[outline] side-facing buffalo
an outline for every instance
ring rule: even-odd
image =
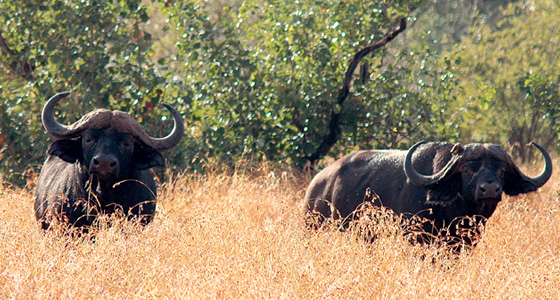
[[[67,91],[54,96],[47,101],[42,112],[42,121],[47,132],[57,140],[49,146],[48,155],[40,173],[36,191],[35,214],[43,229],[47,229],[55,222],[77,227],[90,226],[99,213],[111,214],[119,210],[130,219],[139,219],[144,225],[152,221],[156,208],[156,183],[150,168],[157,166],[164,166],[164,160],[160,151],[168,150],[178,144],[184,133],[183,120],[178,111],[169,105],[162,103],[173,114],[174,126],[170,134],[163,138],[151,138],[132,117],[124,112],[99,109],[92,111],[71,125],[62,125],[55,120],[54,107],[58,101],[69,95]]]
[[[500,146],[491,144],[470,144],[464,145],[445,142],[424,143],[419,142],[408,150],[357,150],[336,161],[317,174],[311,182],[306,194],[305,199],[307,213],[315,216],[315,222],[323,222],[325,218],[349,220],[355,216],[354,212],[363,202],[372,201],[375,206],[384,206],[407,218],[414,216],[427,221],[422,226],[423,232],[442,232],[456,242],[471,244],[472,240],[460,237],[461,231],[477,223],[484,225],[487,218],[491,216],[502,198],[502,194],[515,195],[534,191],[545,184],[552,175],[552,161],[546,150],[540,145],[533,143],[540,151],[544,157],[545,165],[541,173],[533,178],[526,176],[520,171],[511,158]],[[471,220],[459,226],[458,222],[466,218]]]

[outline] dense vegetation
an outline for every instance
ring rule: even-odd
[[[71,99],[58,106],[58,119],[68,123],[96,107],[108,107],[133,113],[152,135],[164,134],[171,125],[159,104],[164,101],[176,106],[183,113],[188,130],[182,146],[175,148],[167,157],[173,168],[199,170],[210,160],[232,166],[240,157],[281,162],[300,167],[323,156],[318,150],[330,131],[331,120],[336,116],[341,119],[335,133],[336,143],[327,154],[334,156],[357,148],[390,147],[404,148],[419,140],[448,140],[498,143],[511,148],[519,159],[530,159],[526,144],[530,139],[540,142],[552,152],[557,149],[560,114],[558,107],[559,23],[560,5],[555,0],[447,1],[404,0],[400,1],[283,1],[263,0],[231,1],[148,1],[132,0],[110,1],[51,1],[47,2],[7,0],[0,2],[0,101],[0,176],[20,185],[26,184],[27,175],[39,169],[49,140],[40,123],[40,110],[45,100],[57,92],[67,90],[72,92]],[[408,28],[395,39],[362,60],[345,102],[336,102],[346,71],[356,51],[382,38],[397,27],[400,17],[407,17]]]

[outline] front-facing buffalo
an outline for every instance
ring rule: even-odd
[[[170,149],[178,144],[183,135],[184,127],[180,114],[171,106],[163,104],[171,113],[174,119],[174,127],[169,135],[163,138],[155,138],[148,136],[138,123],[129,115],[123,112],[98,109],[87,114],[72,125],[62,125],[55,120],[53,110],[57,102],[70,93],[64,92],[56,95],[47,101],[42,112],[43,125],[48,133],[57,140],[49,146],[47,158],[40,173],[36,191],[35,214],[43,229],[48,229],[54,222],[79,227],[91,225],[99,213],[111,214],[119,210],[128,217],[137,219],[146,224],[152,220],[156,209],[156,183],[150,168],[164,165],[164,159],[160,152]]]
[[[310,213],[317,215],[320,223],[326,218],[341,219],[352,218],[354,211],[365,201],[373,200],[374,205],[387,207],[406,217],[417,216],[429,221],[424,224],[423,230],[431,232],[445,230],[448,236],[456,237],[460,235],[460,228],[456,226],[458,220],[468,218],[482,224],[493,214],[504,193],[514,195],[531,192],[545,184],[552,174],[552,164],[550,156],[544,148],[533,142],[544,156],[545,164],[542,173],[532,179],[521,172],[510,157],[501,147],[491,144],[471,144],[463,145],[444,142],[428,143],[415,144],[410,150],[357,150],[331,164],[315,176],[310,185],[305,196],[306,210]],[[471,245],[472,240],[458,239]]]

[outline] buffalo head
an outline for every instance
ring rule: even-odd
[[[142,170],[164,165],[164,161],[160,151],[164,151],[176,146],[182,137],[184,129],[182,118],[176,109],[165,103],[161,103],[173,114],[174,126],[170,134],[163,138],[151,138],[130,115],[120,111],[112,111],[104,109],[98,109],[87,114],[71,125],[62,125],[55,120],[53,111],[55,104],[70,93],[64,92],[56,95],[49,99],[42,110],[42,121],[47,132],[58,140],[51,144],[48,153],[59,157],[67,162],[73,163],[77,161],[81,162],[89,174],[101,181],[106,181],[111,184],[118,180],[125,179],[131,170]]]
[[[413,184],[427,189],[427,203],[439,204],[444,205],[452,201],[460,200],[466,202],[475,209],[477,214],[487,218],[494,212],[504,193],[512,196],[533,191],[547,182],[552,173],[552,161],[547,151],[537,143],[530,143],[537,147],[544,157],[545,165],[541,173],[534,177],[529,177],[522,173],[507,153],[499,146],[492,144],[468,144],[464,146],[460,144],[455,144],[448,153],[441,153],[435,156],[433,163],[438,172],[432,175],[424,175],[415,170],[413,166],[413,158],[415,151],[425,142],[419,142],[409,149],[404,164],[404,171],[407,177]]]
[[[42,121],[47,132],[57,140],[49,146],[47,159],[42,169],[37,186],[37,194],[35,206],[37,219],[43,220],[43,228],[48,228],[51,219],[66,219],[67,223],[79,226],[91,224],[92,206],[97,212],[112,213],[118,208],[131,217],[139,217],[145,224],[151,220],[155,211],[156,185],[150,168],[157,166],[164,166],[164,160],[160,151],[168,150],[177,145],[182,137],[184,130],[183,120],[178,111],[166,103],[162,104],[173,114],[174,126],[170,134],[162,138],[150,137],[131,116],[123,112],[98,109],[87,114],[71,125],[62,125],[55,120],[53,111],[56,104],[70,93],[64,92],[51,97],[44,106],[42,113]]]

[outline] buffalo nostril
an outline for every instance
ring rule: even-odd
[[[479,187],[480,193],[482,198],[494,198],[498,197],[501,193],[502,189],[501,185],[497,182],[483,182]]]
[[[118,173],[119,169],[119,164],[117,158],[111,155],[96,155],[92,160],[91,167],[90,171],[94,171],[100,174],[103,174]]]

